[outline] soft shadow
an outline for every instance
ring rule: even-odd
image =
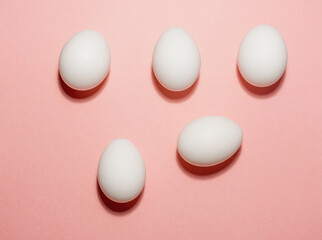
[[[89,90],[81,91],[73,89],[66,84],[62,79],[58,70],[57,78],[59,87],[63,95],[70,99],[78,102],[81,101],[85,101],[89,100],[93,98],[100,92],[101,92],[108,79],[109,75],[109,73],[106,77],[99,85],[94,88]]]
[[[144,189],[144,187],[142,191],[139,195],[138,197],[131,201],[126,203],[118,203],[113,201],[106,197],[102,191],[99,186],[99,184],[97,181],[97,191],[98,197],[103,207],[109,212],[115,215],[125,215],[131,213],[137,206],[141,200],[141,196],[143,195]]]
[[[151,76],[154,86],[156,89],[159,95],[164,99],[170,102],[181,102],[185,100],[190,97],[195,90],[197,85],[199,81],[199,76],[201,75],[198,75],[198,77],[192,86],[191,86],[187,89],[183,91],[175,92],[176,91],[171,91],[163,87],[159,82],[154,74],[153,69],[153,67],[151,67]]]
[[[216,176],[223,173],[229,169],[237,160],[239,156],[242,149],[242,145],[230,158],[223,162],[219,164],[213,166],[207,167],[200,167],[192,165],[184,160],[177,151],[176,155],[177,159],[177,162],[179,166],[183,171],[183,172],[192,177],[201,179],[202,178],[208,178]]]
[[[282,76],[277,82],[270,86],[266,87],[257,87],[252,85],[245,80],[242,76],[240,72],[237,63],[236,65],[236,72],[240,85],[251,95],[258,98],[266,98],[275,95],[281,87],[284,81],[284,80],[286,73],[286,69]]]

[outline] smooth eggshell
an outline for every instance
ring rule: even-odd
[[[104,151],[101,156],[98,167],[98,180],[100,188],[105,195],[113,201],[121,203],[128,202],[136,198],[141,192],[145,183],[145,166],[144,161],[140,153],[133,143],[126,139],[116,139],[109,144]]]
[[[182,91],[190,87],[197,80],[200,69],[200,54],[197,45],[189,34],[183,28],[170,28],[163,33],[156,44],[153,55],[153,70],[156,77],[162,86],[171,91]]]
[[[264,87],[272,85],[280,79],[284,72],[287,64],[287,50],[286,45],[282,36],[275,28],[269,25],[259,25],[248,32],[242,41],[239,48],[238,59],[238,67],[241,74],[246,81],[255,86],[260,87]]]
[[[226,160],[234,154],[239,148],[242,142],[243,134],[239,125],[233,121],[227,118],[219,116],[206,116],[194,120],[184,127],[179,136],[177,144],[179,153],[185,161],[193,165],[205,167],[218,164]]]
[[[61,52],[59,62],[59,68],[60,74],[64,82],[70,87],[77,90],[88,90],[94,88],[102,82],[108,74],[110,66],[110,50],[103,36],[98,32],[91,30],[87,30],[80,32],[70,38],[64,46]]]

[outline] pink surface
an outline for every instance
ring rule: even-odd
[[[0,239],[261,239],[322,239],[322,163],[321,159],[322,119],[321,97],[322,91],[322,1],[191,1],[183,0],[143,1],[8,1],[0,1],[0,67],[1,90],[0,100]],[[222,115],[233,119],[242,126],[244,134],[243,146],[234,159],[205,175],[182,164],[176,153],[176,140],[181,129],[193,119],[205,115]],[[69,37],[82,29],[94,29],[105,35],[111,50],[111,69],[108,79],[91,95],[84,98],[62,87],[58,73],[58,58],[62,47]],[[147,174],[145,191],[133,207],[123,212],[101,196],[96,180],[97,165],[101,152],[110,141],[118,137],[125,137],[135,143],[145,159]],[[246,85],[236,71],[236,57],[240,41],[246,32],[262,22],[273,25],[283,34],[287,45],[289,56],[286,74],[278,85],[260,92]],[[198,83],[189,91],[178,96],[165,91],[155,83],[151,70],[152,53],[157,39],[164,30],[174,26],[184,27],[193,37],[200,48],[202,65]]]

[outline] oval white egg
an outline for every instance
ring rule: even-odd
[[[163,33],[156,44],[153,55],[153,69],[155,76],[162,86],[171,91],[182,91],[192,86],[198,77],[200,69],[200,54],[197,45],[190,35],[182,28],[170,28]]]
[[[116,202],[123,203],[128,202],[136,198],[141,192],[145,183],[145,166],[144,161],[140,153],[133,143],[126,139],[115,139],[105,149],[101,156],[98,167],[98,183],[103,193],[110,199]]]
[[[238,59],[238,67],[241,74],[246,81],[255,86],[260,87],[264,87],[272,85],[280,79],[285,70],[287,62],[287,50],[286,45],[282,36],[275,28],[269,25],[259,25],[248,32],[243,39],[239,48]]]
[[[64,46],[61,52],[59,62],[59,68],[60,74],[64,82],[70,87],[77,90],[88,90],[94,88],[102,82],[108,74],[110,66],[110,50],[103,36],[98,32],[91,30],[87,30],[80,32],[70,38]]]
[[[179,153],[184,160],[193,165],[204,167],[216,165],[226,160],[234,154],[239,148],[242,142],[243,134],[239,125],[230,119],[220,116],[206,116],[194,120],[184,127],[178,138],[177,147]]]

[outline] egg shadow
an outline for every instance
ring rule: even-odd
[[[109,73],[101,83],[95,87],[91,89],[82,91],[83,90],[76,90],[68,86],[63,80],[58,69],[57,75],[57,79],[59,87],[63,95],[68,98],[75,101],[84,101],[89,100],[93,98],[100,92],[101,92],[105,85],[108,80],[109,74]]]
[[[189,163],[182,158],[178,151],[176,153],[177,162],[179,166],[182,170],[185,173],[189,176],[200,179],[203,178],[203,179],[212,177],[217,176],[220,174],[222,174],[232,167],[239,157],[242,150],[242,146],[240,146],[240,148],[229,158],[221,163],[220,163],[216,165],[207,167],[203,167],[195,166]]]
[[[188,88],[188,89],[181,91],[172,91],[167,89],[160,84],[155,75],[153,70],[153,66],[151,66],[151,77],[154,86],[159,95],[164,99],[170,102],[181,102],[189,98],[193,93],[196,89],[196,87],[199,81],[200,73],[198,76],[196,80],[193,84],[193,85]]]
[[[141,200],[144,190],[144,187],[141,193],[134,199],[129,202],[123,203],[119,203],[112,200],[105,196],[100,187],[98,181],[96,181],[97,193],[99,200],[104,208],[109,212],[115,215],[125,215],[131,213],[138,205],[138,204]]]
[[[237,63],[236,65],[236,74],[240,84],[243,88],[246,91],[251,95],[258,98],[266,98],[272,96],[276,94],[283,84],[286,73],[286,68],[280,79],[272,85],[271,86],[263,87],[257,87],[247,82],[243,77],[240,72]]]

